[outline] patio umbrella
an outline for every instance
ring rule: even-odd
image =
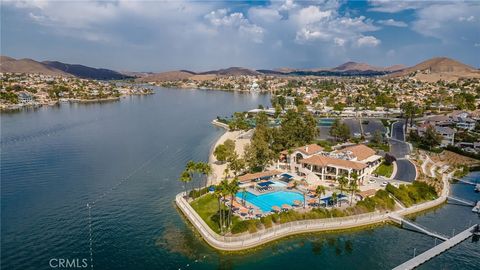
[[[272,210],[276,212],[279,212],[281,209],[277,206],[272,206]]]
[[[314,198],[310,199],[307,201],[309,205],[310,204],[314,204],[318,203],[318,200],[316,199],[312,199]]]
[[[283,204],[282,207],[282,209],[288,209],[286,210],[291,209],[291,205],[285,204]]]
[[[301,202],[299,200],[295,200],[294,199],[293,204],[297,206],[301,205]]]

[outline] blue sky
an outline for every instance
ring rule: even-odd
[[[187,1],[183,0],[149,1],[1,1],[1,54],[17,58],[32,58],[38,60],[53,60],[121,70],[146,71],[161,71],[177,69],[187,69],[198,71],[234,66],[240,66],[259,69],[264,68],[290,67],[299,68],[332,67],[347,61],[365,62],[380,66],[399,64],[412,65],[434,56],[447,56],[476,67],[480,67],[480,1],[331,1],[327,0],[309,1],[284,0],[280,1]]]

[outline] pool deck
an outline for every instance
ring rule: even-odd
[[[278,225],[272,227],[252,234],[247,233],[245,234],[229,236],[223,236],[218,234],[212,230],[183,197],[183,193],[180,193],[176,196],[175,201],[178,207],[186,217],[202,236],[203,239],[211,246],[219,250],[230,251],[238,251],[256,247],[264,244],[287,236],[304,233],[347,229],[371,225],[390,221],[392,214],[399,216],[403,216],[426,210],[443,204],[447,199],[449,192],[449,176],[444,174],[442,178],[444,186],[440,198],[420,204],[388,213],[382,213],[378,212],[339,218],[333,218],[296,221]]]

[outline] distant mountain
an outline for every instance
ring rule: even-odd
[[[30,59],[15,59],[10,57],[4,56],[0,56],[0,72],[17,73],[34,73],[47,75],[62,76],[70,76],[70,74],[64,72],[58,69],[49,66],[43,63]]]
[[[156,73],[150,72],[144,72],[126,71],[120,71],[118,72],[124,75],[129,77],[140,78],[155,74]]]
[[[437,57],[422,62],[412,67],[406,68],[398,72],[394,72],[388,76],[390,77],[411,76],[424,81],[452,80],[456,80],[460,78],[480,78],[480,71],[472,67],[455,60],[449,58],[443,57]]]
[[[321,68],[301,69],[297,69],[285,67],[280,68],[272,70],[262,69],[264,70],[256,70],[262,74],[271,75],[280,75],[303,76],[376,76],[388,74],[395,71],[401,70],[406,67],[402,65],[396,65],[388,67],[376,67],[365,63],[349,62],[345,63],[333,68]]]
[[[195,75],[196,75],[196,73],[191,71],[185,70],[179,70],[175,71],[170,71],[158,73],[154,73],[137,79],[137,81],[142,82],[154,82],[173,81],[182,80],[187,79]]]
[[[330,70],[336,71],[340,71],[344,72],[351,71],[372,71],[387,72],[391,72],[400,70],[405,68],[405,66],[403,65],[396,65],[388,67],[378,67],[374,66],[364,63],[351,62],[347,62]]]
[[[51,67],[80,78],[102,80],[119,80],[131,78],[131,77],[112,70],[100,68],[95,68],[77,64],[68,64],[56,61],[45,61],[41,62]]]
[[[257,71],[245,68],[239,67],[229,67],[231,68],[215,70],[199,73],[197,74],[204,75],[211,74],[223,76],[239,76],[243,75],[248,76],[252,76],[261,75],[261,73]]]
[[[385,71],[394,72],[402,70],[406,68],[407,68],[407,66],[400,64],[396,64],[398,65],[394,65],[389,67],[384,68]]]

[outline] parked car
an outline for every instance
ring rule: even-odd
[[[381,187],[387,187],[385,186],[389,183],[385,181],[381,184]]]

